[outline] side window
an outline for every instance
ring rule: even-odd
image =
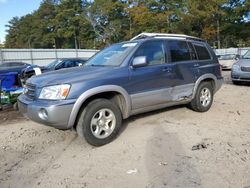
[[[76,61],[75,62],[75,66],[81,66],[86,62],[82,60],[78,60]]]
[[[65,61],[64,64],[63,68],[67,68],[74,67],[75,66],[75,62],[73,61],[67,60],[69,61]]]
[[[188,42],[188,45],[191,57],[192,60],[197,60],[198,59],[193,45],[191,42]]]
[[[190,55],[188,46],[186,41],[174,40],[169,40],[168,43],[168,45],[171,57],[172,62],[184,61],[191,60],[191,56]]]
[[[164,64],[165,62],[165,49],[163,41],[148,41],[144,43],[138,48],[138,49],[134,55],[134,57],[142,56],[146,56],[146,58],[148,65],[153,65]]]
[[[211,59],[210,55],[206,47],[202,45],[194,44],[194,47],[197,53],[198,59],[201,60],[207,60]]]

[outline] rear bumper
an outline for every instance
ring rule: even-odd
[[[215,87],[215,92],[216,92],[221,88],[224,81],[223,78],[219,78],[221,79],[217,79]]]
[[[69,129],[72,128],[68,126],[68,123],[71,112],[74,104],[76,100],[62,100],[58,101],[38,100],[34,101],[29,99],[24,95],[19,95],[18,100],[19,111],[27,117],[32,120],[38,123],[39,123],[60,129],[65,130],[65,129]]]

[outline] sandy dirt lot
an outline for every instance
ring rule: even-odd
[[[94,188],[140,187],[154,188],[163,187],[200,187],[211,188],[215,187],[250,188],[250,87],[244,85],[236,86],[232,85],[228,76],[230,72],[225,72],[226,83],[216,95],[212,108],[207,113],[197,113],[183,106],[175,107],[132,117],[124,122],[124,128],[119,137],[113,142],[102,147],[96,148],[89,145],[74,132],[70,131],[61,131],[35,123],[24,118],[16,112],[9,111],[0,113],[0,187],[88,187]]]

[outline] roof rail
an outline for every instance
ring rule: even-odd
[[[152,37],[156,37],[171,38],[182,38],[194,40],[199,41],[206,41],[197,37],[190,36],[182,34],[176,34],[160,33],[142,33],[132,38],[131,41],[145,38]]]

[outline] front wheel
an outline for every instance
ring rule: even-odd
[[[122,123],[122,116],[119,108],[116,104],[109,100],[105,99],[97,99],[92,101],[91,101],[84,109],[81,113],[80,118],[78,122],[77,129],[77,131],[80,136],[84,136],[84,137],[88,143],[95,146],[99,146],[104,145],[114,140],[118,134]]]
[[[191,101],[190,106],[194,111],[201,112],[205,112],[209,110],[213,102],[213,93],[212,84],[209,82],[202,82],[198,87],[197,91],[193,100]]]

